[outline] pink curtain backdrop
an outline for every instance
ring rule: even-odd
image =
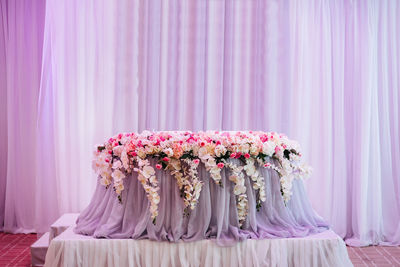
[[[90,167],[93,145],[120,131],[165,130],[265,130],[283,132],[301,143],[305,158],[314,168],[313,178],[305,182],[309,196],[317,212],[329,221],[333,229],[351,245],[400,245],[400,148],[399,139],[400,39],[400,3],[396,1],[321,1],[258,1],[254,0],[236,1],[78,1],[29,1],[0,1],[0,79],[1,85],[0,224],[4,219],[4,230],[14,232],[47,231],[50,223],[64,212],[80,212],[90,200],[96,181]]]

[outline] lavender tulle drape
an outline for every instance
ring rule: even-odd
[[[88,204],[96,186],[96,178],[90,169],[93,145],[118,132],[150,130],[262,130],[283,132],[302,145],[305,158],[314,168],[313,177],[304,184],[313,207],[329,222],[333,229],[351,245],[383,244],[400,245],[400,136],[399,132],[400,42],[400,3],[396,1],[321,1],[257,1],[253,0],[237,1],[77,1],[16,1],[0,1],[0,75],[1,87],[0,146],[0,218],[4,223],[4,230],[13,232],[48,231],[48,225],[64,212],[81,212]]]
[[[166,170],[156,170],[157,179],[160,183],[160,193],[159,214],[154,225],[150,216],[149,207],[145,192],[135,173],[124,179],[124,190],[122,196],[122,204],[120,204],[112,187],[106,188],[99,184],[88,207],[82,211],[77,221],[76,233],[106,238],[123,238],[146,239],[176,242],[180,240],[195,241],[206,239],[213,239],[221,246],[231,245],[243,240],[252,239],[302,237],[328,229],[328,225],[313,210],[309,202],[301,181],[295,179],[293,199],[285,207],[280,190],[280,177],[276,171],[262,168],[257,169],[265,179],[266,199],[258,212],[256,208],[256,193],[252,186],[250,178],[245,179],[245,185],[247,189],[248,203],[248,213],[246,221],[240,229],[239,225],[236,204],[236,197],[233,193],[234,184],[229,179],[230,171],[225,169],[221,173],[223,187],[216,185],[203,165],[199,165],[199,177],[204,182],[198,204],[195,209],[184,215],[184,206],[175,178]],[[231,162],[239,166],[244,165],[238,159],[230,159]],[[156,160],[151,160],[152,166],[156,164]]]

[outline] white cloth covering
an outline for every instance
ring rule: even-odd
[[[56,237],[65,231],[68,227],[76,225],[76,221],[79,215],[79,213],[68,213],[64,214],[58,219],[50,226],[49,243]]]
[[[128,239],[96,239],[92,237],[75,234],[72,226],[60,235],[53,239],[47,252],[45,266],[156,266],[225,266],[229,267],[240,266],[302,266],[329,267],[338,266],[343,267],[351,265],[344,242],[337,234],[330,230],[303,238],[247,240],[230,247],[221,247],[211,240],[205,240],[194,242],[181,242],[175,243]]]
[[[35,243],[31,245],[30,249],[31,255],[31,265],[34,267],[39,266],[43,266],[44,264],[47,251],[49,244],[49,232],[47,232],[41,236]]]

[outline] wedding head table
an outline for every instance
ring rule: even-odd
[[[119,239],[125,238],[175,242],[211,239],[221,246],[230,246],[247,239],[265,239],[303,237],[326,230],[329,226],[312,209],[303,186],[302,180],[309,176],[311,171],[310,167],[303,163],[298,143],[281,134],[255,131],[237,132],[223,132],[213,131],[203,132],[173,131],[153,132],[145,131],[141,133],[122,133],[111,138],[103,144],[96,146],[94,153],[93,168],[98,176],[99,182],[89,206],[80,214],[74,231],[78,234],[89,235],[96,238]]]

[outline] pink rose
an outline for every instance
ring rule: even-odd
[[[235,159],[236,158],[240,158],[242,154],[243,153],[240,152],[236,153]]]
[[[168,157],[164,157],[162,160],[165,162],[168,162],[170,159]]]
[[[196,165],[199,164],[200,160],[198,159],[194,159],[193,161]]]
[[[224,167],[224,163],[221,162],[217,164],[217,167],[221,169]]]
[[[245,153],[247,154],[244,154],[244,156],[246,159],[250,158],[250,154],[249,153]]]
[[[270,165],[270,163],[266,163],[265,162],[264,167],[269,167]]]
[[[158,169],[161,169],[162,167],[162,165],[161,164],[157,164],[154,166]]]
[[[236,153],[232,153],[230,156],[230,158],[235,158],[236,157]]]
[[[107,158],[104,160],[108,163],[110,160]]]
[[[275,149],[275,153],[277,153],[281,150],[279,146],[276,146]]]

